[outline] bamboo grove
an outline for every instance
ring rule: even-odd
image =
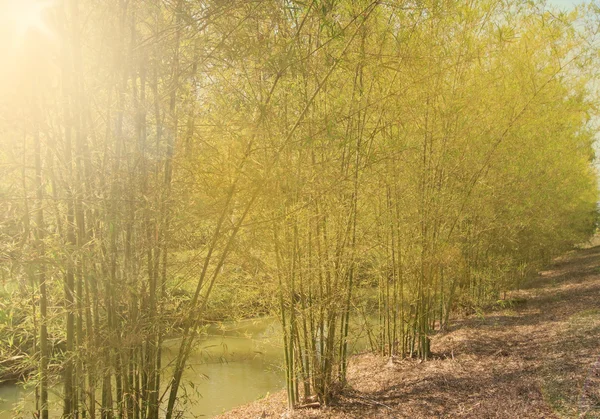
[[[239,276],[266,291],[269,309],[281,318],[289,407],[315,397],[325,405],[344,383],[351,342],[357,340],[359,322],[372,350],[386,356],[430,358],[430,337],[448,326],[451,314],[495,301],[554,256],[589,237],[594,232],[597,194],[593,147],[597,80],[596,7],[590,6],[584,15],[560,13],[541,2],[504,0],[313,1],[57,0],[45,10],[46,30],[24,35],[16,48],[2,50],[8,64],[0,74],[0,206],[0,254],[5,312],[19,312],[18,317],[2,316],[2,358],[11,360],[3,373],[18,374],[34,388],[38,417],[158,419],[182,417],[182,376],[211,308],[211,295]],[[180,337],[177,356],[166,361],[161,352],[166,338]],[[61,396],[58,402],[49,401],[49,387]]]

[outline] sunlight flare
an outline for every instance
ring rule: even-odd
[[[18,39],[30,32],[35,31],[42,34],[47,35],[51,33],[45,21],[44,16],[45,11],[52,5],[52,1],[25,0],[11,1],[6,0],[0,4],[0,9],[3,21],[11,27]]]

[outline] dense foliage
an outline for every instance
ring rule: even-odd
[[[451,312],[496,300],[555,255],[587,239],[595,229],[597,181],[593,167],[597,77],[596,8],[589,6],[586,17],[558,12],[540,2],[511,0],[312,1],[62,0],[45,8],[45,25],[12,37],[3,51],[8,66],[0,74],[0,217],[0,256],[4,299],[0,302],[1,368],[22,373],[37,388],[39,417],[49,418],[48,385],[61,376],[63,417],[177,418],[182,374],[204,320],[229,315],[247,316],[276,312],[282,320],[290,408],[313,395],[328,404],[336,385],[344,385],[349,340],[353,339],[352,317],[365,320],[372,349],[385,355],[430,357],[430,334],[447,326]],[[181,336],[179,353],[172,365],[162,365],[161,348],[165,337]]]

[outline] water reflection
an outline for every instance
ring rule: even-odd
[[[191,355],[188,368],[183,377],[189,402],[183,407],[186,411],[186,417],[210,417],[259,398],[270,392],[279,391],[284,385],[284,373],[282,369],[282,350],[280,346],[280,330],[277,319],[263,318],[210,326],[207,330],[207,335],[200,340],[196,351]],[[35,397],[30,391],[16,385],[2,385],[0,389],[0,419],[12,419],[16,416],[10,409],[21,403],[24,412],[30,412],[34,409]],[[163,353],[163,365],[167,365],[176,355],[179,343],[178,339],[166,341]],[[57,406],[61,390],[60,386],[50,393],[50,403],[55,405],[49,416],[57,417],[61,414]],[[31,413],[26,413],[23,417],[31,417]]]

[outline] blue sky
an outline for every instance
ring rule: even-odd
[[[548,4],[550,4],[563,8],[571,8],[578,4],[579,4],[583,1],[577,0],[547,0]]]

